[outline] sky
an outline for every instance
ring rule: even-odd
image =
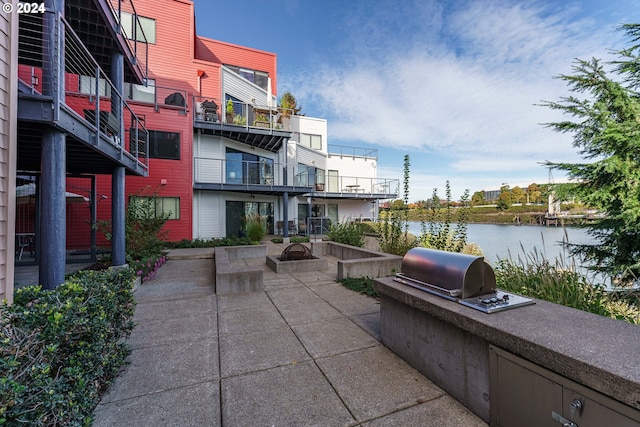
[[[434,188],[443,198],[445,182],[449,180],[454,201],[466,191],[493,190],[505,185],[525,187],[530,184],[567,181],[560,171],[551,172],[539,163],[546,161],[573,162],[581,160],[569,134],[559,134],[542,125],[563,119],[561,113],[539,105],[571,95],[565,83],[555,77],[571,73],[575,58],[613,60],[612,52],[629,46],[622,32],[615,29],[623,23],[640,23],[640,0],[543,1],[387,0],[194,0],[198,35],[276,53],[278,97],[290,90],[307,116],[325,118],[328,122],[328,144],[378,149],[377,178],[403,178],[403,156],[410,155],[410,201],[430,199]]]

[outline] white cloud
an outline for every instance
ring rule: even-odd
[[[323,66],[314,65],[313,78],[305,71],[295,90],[301,99],[312,99],[317,111],[312,112],[329,119],[329,139],[335,143],[374,145],[406,150],[432,150],[451,159],[447,176],[414,176],[412,186],[423,190],[442,185],[455,174],[467,176],[477,174],[460,185],[473,191],[485,187],[494,188],[504,180],[528,180],[517,175],[529,173],[532,179],[543,182],[547,171],[537,163],[547,159],[557,161],[576,161],[579,157],[570,136],[556,133],[540,124],[560,120],[560,113],[537,105],[542,101],[554,101],[567,94],[566,84],[553,76],[570,73],[574,58],[608,57],[609,49],[623,47],[620,34],[613,29],[618,22],[603,23],[585,13],[583,3],[486,1],[454,2],[374,2],[356,3],[361,9],[345,9],[344,33],[345,44],[334,57],[326,58]]]

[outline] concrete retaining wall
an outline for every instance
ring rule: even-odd
[[[216,247],[214,252],[215,262],[215,289],[217,294],[225,294],[264,291],[263,276],[263,269],[260,267],[235,267],[231,265],[230,260],[249,258],[262,258],[266,257],[266,246],[262,245],[254,246]]]
[[[340,280],[349,277],[367,277],[374,278],[390,276],[400,271],[402,264],[402,257],[381,252],[368,250],[352,246],[334,242],[323,242],[311,243],[311,249],[314,256],[324,256],[329,255],[340,259],[337,264],[337,279]]]

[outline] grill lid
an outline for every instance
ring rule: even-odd
[[[498,312],[517,307],[534,304],[533,300],[497,290],[495,275],[491,267],[485,262],[483,257],[423,248],[414,248],[407,252],[403,259],[401,273],[396,274],[393,280],[460,303],[464,305],[486,313]]]
[[[495,291],[496,286],[494,273],[490,266],[485,262],[483,257],[424,248],[412,248],[403,258],[401,273],[397,274],[395,280],[443,296],[451,298],[467,298],[478,295],[486,294]]]

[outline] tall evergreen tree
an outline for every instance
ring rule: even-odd
[[[558,77],[565,81],[573,95],[562,98],[557,102],[544,102],[543,106],[562,111],[571,116],[570,120],[545,124],[556,131],[573,134],[573,143],[583,158],[583,163],[561,163],[547,162],[547,166],[565,171],[579,183],[573,188],[574,196],[606,213],[605,220],[590,226],[589,232],[596,240],[597,244],[571,245],[572,253],[585,255],[588,259],[594,261],[594,270],[607,273],[619,284],[629,284],[639,277],[640,271],[640,58],[640,24],[627,24],[619,28],[630,38],[631,47],[617,52],[619,60],[603,64],[599,59],[578,60],[574,63],[572,75],[562,75]],[[607,72],[604,65],[612,70]]]

